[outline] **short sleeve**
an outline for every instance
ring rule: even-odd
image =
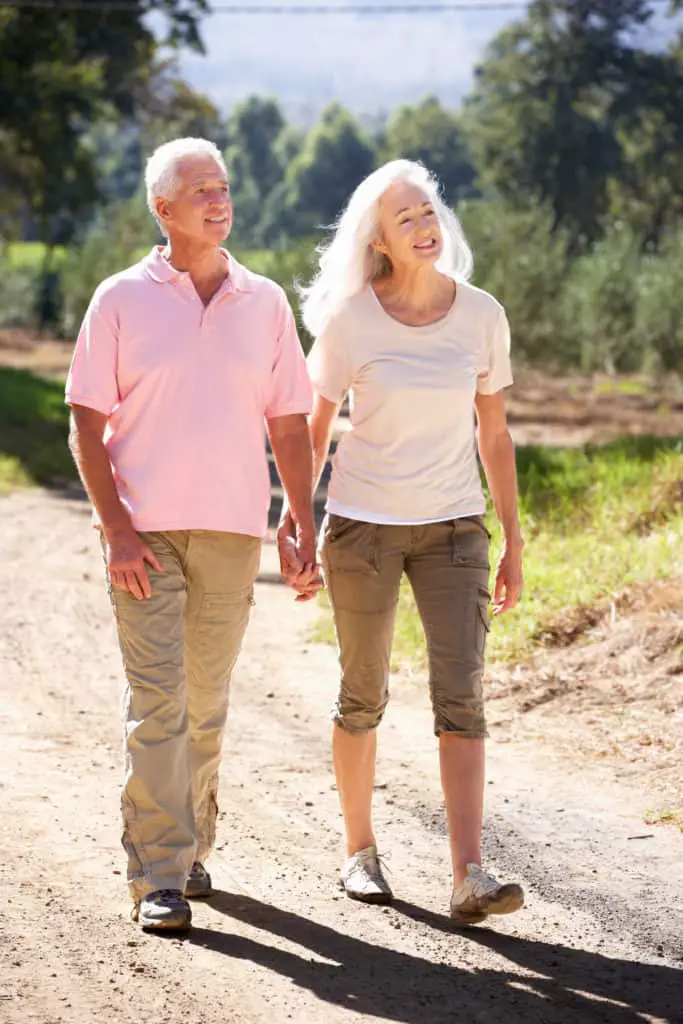
[[[77,340],[65,388],[65,400],[68,405],[82,405],[109,416],[120,400],[117,376],[118,344],[118,325],[115,313],[106,307],[112,305],[96,292],[85,315]]]
[[[486,346],[485,367],[478,377],[477,389],[479,393],[492,395],[509,386],[513,383],[513,378],[510,357],[510,330],[508,320],[504,310],[500,308],[492,328],[487,335]]]
[[[340,328],[339,319],[328,323],[323,331],[316,339],[309,353],[307,362],[310,377],[318,393],[324,398],[336,404],[341,403],[352,382],[348,343]]]
[[[271,419],[281,416],[300,414],[307,415],[311,412],[313,395],[304,355],[299,339],[294,316],[285,295],[281,293],[279,301],[278,320],[278,333],[272,375],[269,401],[265,413],[266,418]]]

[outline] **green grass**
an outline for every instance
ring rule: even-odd
[[[45,485],[60,483],[75,477],[75,471],[67,445],[68,427],[68,410],[64,404],[63,384],[35,376],[27,371],[0,366],[0,491],[7,491],[15,487],[35,483]]]
[[[610,379],[598,382],[596,386],[597,394],[639,395],[647,395],[650,390],[650,386],[645,381],[636,379],[626,378],[628,379]]]
[[[45,246],[38,242],[16,242],[8,245],[7,250],[8,265],[11,270],[31,270],[40,271],[45,255]],[[53,268],[58,270],[68,251],[63,247],[55,247],[53,254]]]
[[[589,608],[633,583],[683,574],[683,440],[623,439],[603,448],[557,449],[530,446],[517,452],[521,513],[525,538],[525,593],[517,609],[492,622],[488,656],[494,660],[516,659],[528,655],[567,610]],[[421,665],[424,661],[423,633],[407,584],[400,595],[394,652],[395,664]],[[328,611],[319,624],[316,636],[329,642],[334,640]],[[492,564],[501,548],[500,532],[492,516],[488,520],[493,535]]]

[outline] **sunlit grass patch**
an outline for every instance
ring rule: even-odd
[[[0,366],[0,487],[4,490],[29,483],[52,484],[75,478],[75,471],[67,444],[68,430],[68,410],[64,404],[63,384],[36,376],[30,372]]]

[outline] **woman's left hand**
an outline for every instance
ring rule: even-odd
[[[493,601],[493,614],[497,616],[515,607],[522,592],[523,586],[522,552],[523,544],[505,545],[499,560],[496,571]]]

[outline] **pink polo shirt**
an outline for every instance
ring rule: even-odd
[[[104,281],[96,290],[80,330],[66,386],[66,402],[95,409],[108,417],[105,439],[118,493],[137,530],[210,529],[261,536],[266,532],[270,488],[263,419],[311,412],[312,392],[292,313],[283,290],[275,283],[251,272],[226,254],[230,274],[206,308],[201,301],[188,274],[174,269],[156,248],[139,263]]]

